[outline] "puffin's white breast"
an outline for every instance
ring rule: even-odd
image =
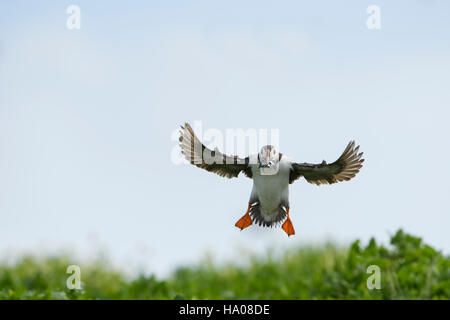
[[[283,200],[288,200],[289,173],[290,169],[290,163],[280,160],[278,173],[274,175],[261,175],[259,168],[256,166],[252,166],[253,179],[254,185],[254,190],[258,196],[263,214],[272,217],[278,213],[279,207]]]

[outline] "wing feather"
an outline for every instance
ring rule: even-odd
[[[185,158],[192,164],[198,167],[217,174],[220,176],[228,178],[237,177],[241,171],[248,177],[252,179],[252,173],[249,164],[249,158],[247,157],[243,159],[236,156],[229,156],[222,154],[216,147],[214,151],[204,146],[196,136],[191,126],[185,122],[185,126],[181,126],[180,135],[180,139],[179,137],[181,151]]]
[[[360,170],[364,161],[362,158],[363,152],[359,153],[359,146],[355,147],[355,142],[351,140],[342,154],[335,162],[328,164],[324,161],[320,164],[298,163],[291,163],[292,167],[290,174],[290,184],[302,176],[310,183],[318,185],[323,184],[331,184],[352,179]]]

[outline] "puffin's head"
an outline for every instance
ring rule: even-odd
[[[259,167],[262,168],[270,168],[275,165],[278,164],[279,160],[280,157],[278,152],[273,145],[267,145],[263,147],[262,147],[260,152],[258,156]]]

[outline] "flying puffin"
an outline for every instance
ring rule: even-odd
[[[221,153],[216,147],[214,151],[202,144],[189,124],[185,123],[181,128],[179,140],[182,153],[189,162],[198,167],[227,178],[237,177],[242,172],[248,177],[254,180],[246,214],[238,220],[235,226],[242,230],[248,227],[254,223],[259,225],[272,227],[284,221],[282,228],[289,236],[294,235],[295,231],[289,215],[289,185],[303,176],[307,182],[318,185],[325,184],[331,184],[352,179],[359,171],[364,160],[360,157],[364,154],[359,152],[359,146],[355,147],[355,141],[350,141],[342,154],[335,162],[328,164],[324,161],[319,164],[297,163],[286,157],[271,145],[263,146],[258,155],[251,155],[243,159],[236,156],[228,156]]]

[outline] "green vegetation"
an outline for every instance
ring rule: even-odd
[[[357,240],[347,250],[328,245],[318,248],[310,247],[287,251],[278,259],[269,254],[265,257],[252,257],[247,266],[237,266],[232,264],[218,266],[210,261],[205,261],[196,266],[180,268],[164,281],[153,276],[141,275],[134,279],[127,279],[120,271],[110,269],[105,262],[97,262],[86,265],[81,264],[83,286],[82,290],[70,290],[66,288],[66,267],[74,263],[66,256],[45,258],[25,257],[13,266],[0,263],[0,299],[450,299],[450,259],[426,244],[419,238],[406,234],[400,230],[391,239],[391,246],[387,248],[377,244],[373,239],[363,248]],[[372,275],[366,271],[369,265],[378,265],[381,271],[381,289],[368,290],[367,279]]]

